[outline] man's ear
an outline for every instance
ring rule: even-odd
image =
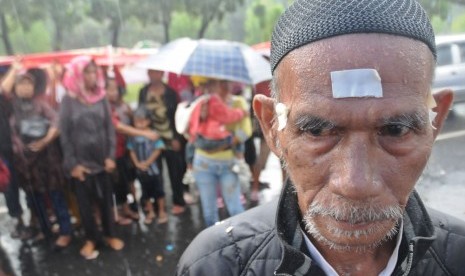
[[[440,131],[442,127],[444,122],[446,119],[453,102],[453,94],[452,90],[449,89],[445,89],[433,94],[437,106],[432,110],[437,113],[436,117],[433,121],[433,125],[436,129],[434,131],[434,137],[436,138]]]
[[[275,118],[275,113],[274,108],[275,104],[275,100],[269,97],[259,94],[254,96],[253,103],[253,108],[256,116],[259,122],[265,139],[269,147],[273,152],[279,156],[276,148],[277,130],[273,126]]]

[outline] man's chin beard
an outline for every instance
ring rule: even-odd
[[[349,244],[337,243],[325,237],[319,230],[313,222],[313,220],[309,220],[305,218],[303,220],[305,228],[306,233],[312,237],[318,242],[331,249],[331,250],[342,251],[364,252],[372,250],[377,248],[386,242],[394,239],[399,231],[399,222],[396,223],[386,234],[383,238],[370,244],[357,245]],[[355,238],[367,236],[377,231],[372,229],[368,230],[358,230],[349,232],[338,229],[331,230],[332,234],[340,237],[341,238],[348,237]]]
[[[403,208],[399,205],[395,205],[386,207],[378,206],[371,204],[364,204],[360,205],[354,202],[345,202],[337,207],[333,206],[327,206],[314,202],[309,206],[307,211],[303,216],[303,220],[306,232],[317,241],[334,250],[347,251],[364,251],[374,249],[378,247],[387,241],[391,240],[395,237],[399,230],[399,226],[403,216]],[[333,236],[342,240],[346,239],[355,240],[361,239],[375,235],[384,231],[383,223],[375,223],[372,222],[381,222],[390,221],[394,224],[380,239],[369,244],[355,245],[336,242],[329,239],[317,228],[314,218],[317,217],[328,217],[333,220],[338,221],[345,221],[350,224],[365,223],[372,223],[374,225],[367,229],[349,231],[327,225],[326,230]]]

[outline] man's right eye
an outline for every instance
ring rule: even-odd
[[[391,124],[389,125],[388,125],[381,127],[379,131],[379,135],[385,136],[398,137],[403,137],[403,136],[408,134],[411,130],[409,127],[401,124]]]
[[[330,127],[310,127],[306,128],[301,128],[300,130],[305,133],[309,134],[315,137],[319,137],[326,136],[330,135],[334,133],[334,128]]]

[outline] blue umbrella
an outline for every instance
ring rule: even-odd
[[[209,40],[205,39],[197,40],[192,40],[188,38],[182,38],[167,44],[160,48],[158,52],[145,60],[141,61],[137,66],[142,68],[165,71],[186,75],[195,75],[213,78],[240,82],[248,84],[256,84],[263,81],[271,79],[271,72],[269,62],[250,47],[242,43],[222,40]]]

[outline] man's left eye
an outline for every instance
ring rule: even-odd
[[[398,124],[391,124],[393,125],[388,125],[381,127],[380,131],[379,129],[379,134],[383,136],[400,137],[401,137],[409,133],[411,130],[410,128],[404,125]]]

